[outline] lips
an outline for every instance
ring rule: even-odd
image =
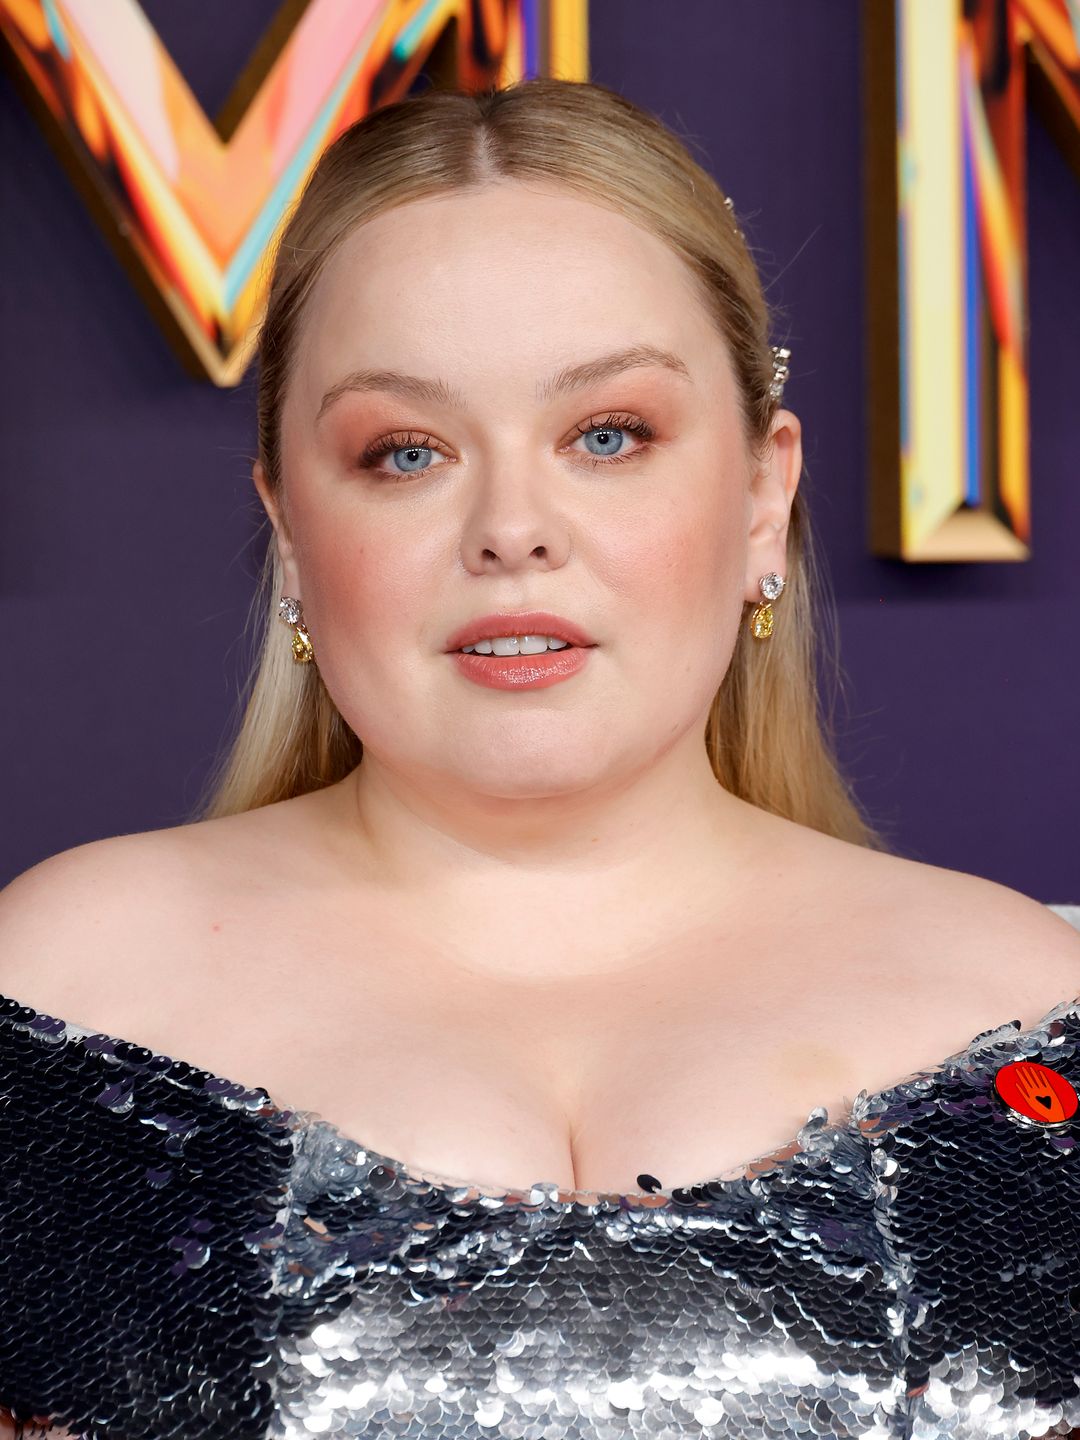
[[[566,641],[570,645],[586,648],[597,644],[590,635],[574,622],[548,612],[529,611],[525,612],[503,612],[482,616],[468,622],[450,635],[446,643],[446,651],[451,652],[487,639],[496,637],[528,634],[549,636]]]

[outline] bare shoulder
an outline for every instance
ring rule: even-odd
[[[28,868],[0,891],[0,993],[69,1019],[88,1014],[127,1014],[135,977],[140,977],[145,1006],[146,980],[154,963],[168,954],[169,947],[192,935],[229,886],[231,873],[245,873],[241,863],[232,871],[226,861],[268,828],[250,824],[246,815],[94,840],[57,853]]]
[[[63,1013],[63,1004],[73,1000],[78,1006],[89,975],[107,987],[113,970],[108,959],[120,936],[147,935],[166,912],[178,883],[178,869],[169,863],[170,854],[184,849],[173,842],[171,830],[111,837],[82,844],[50,856],[20,874],[0,892],[0,992]]]
[[[1024,1028],[1034,1025],[1059,1003],[1080,998],[1080,930],[1048,905],[1006,885],[964,872],[859,848],[858,858],[847,855],[847,883],[841,881],[834,893],[843,894],[849,885],[865,885],[878,933],[883,937],[882,953],[900,991],[907,990],[909,1000],[926,1015],[931,1008],[940,1015],[941,1036],[963,1033],[966,1018],[972,1035],[1016,1017]],[[841,868],[846,860],[834,850],[833,861]],[[848,852],[857,847],[829,840]],[[1061,897],[1061,902],[1080,901],[1078,897]]]
[[[991,998],[1010,999],[1020,1018],[1039,1019],[1053,1003],[1080,995],[1080,931],[1046,904],[1003,884],[964,872],[907,861],[910,902],[902,891],[899,902],[911,905],[910,916],[927,944],[935,941],[943,962],[966,982],[977,982]]]

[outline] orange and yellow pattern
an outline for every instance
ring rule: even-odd
[[[121,253],[135,262],[136,276],[189,367],[224,387],[237,383],[246,368],[264,296],[265,257],[280,222],[323,150],[342,130],[378,105],[407,96],[441,41],[450,45],[449,79],[467,90],[501,86],[538,73],[586,79],[586,0],[310,0],[296,20],[270,26],[266,41],[240,79],[216,124],[207,116],[136,0],[0,0],[0,31],[24,90]]]
[[[898,405],[896,464],[877,454],[871,541],[874,552],[911,560],[1016,560],[1030,554],[1029,404],[1025,131],[1029,100],[1038,107],[1080,179],[1080,6],[1069,0],[892,0],[893,36],[865,11],[877,34],[879,58],[869,55],[866,73],[873,84],[892,87],[895,100],[894,166],[886,168],[883,148],[869,173],[871,226],[889,209],[896,239],[877,238],[877,254],[895,253],[895,324],[880,294],[870,296],[872,343],[896,350],[871,357],[871,372],[886,380],[871,387],[871,425],[889,425],[892,404]],[[894,278],[872,265],[871,286],[891,287]],[[880,63],[896,67],[887,78]],[[868,124],[875,123],[872,96]]]

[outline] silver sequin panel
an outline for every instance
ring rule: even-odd
[[[825,1109],[811,1111],[791,1158],[751,1163],[741,1177],[650,1196],[560,1200],[556,1188],[495,1194],[417,1179],[395,1160],[364,1149],[315,1116],[299,1124],[290,1219],[276,1265],[275,1286],[286,1299],[272,1435],[542,1440],[710,1436],[730,1440],[812,1436],[978,1440],[1064,1435],[1080,1423],[1080,1125],[1049,1133],[1020,1123],[991,1089],[995,1070],[1009,1060],[1036,1058],[1080,1084],[1080,1019],[1076,1001],[1065,1002],[1025,1035],[1014,1021],[982,1036],[938,1068],[876,1095],[859,1094],[844,1122],[830,1125]]]

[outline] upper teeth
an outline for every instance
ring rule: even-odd
[[[492,654],[502,656],[517,654],[533,654],[540,653],[549,648],[556,649],[566,647],[570,642],[552,637],[533,635],[494,637],[462,647],[464,653]]]

